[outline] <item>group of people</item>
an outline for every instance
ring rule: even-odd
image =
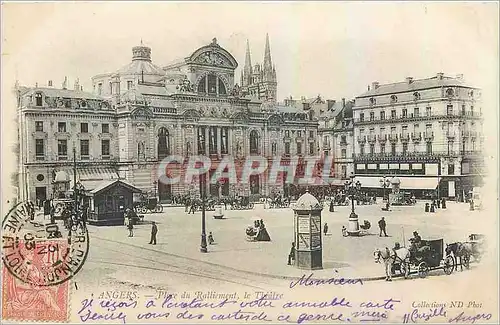
[[[437,211],[435,210],[438,208],[446,209],[446,199],[444,198],[440,198],[442,199],[434,199],[430,204],[428,203],[425,204],[425,212],[429,212],[433,213]]]

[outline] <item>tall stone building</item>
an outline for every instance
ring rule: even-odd
[[[143,45],[133,47],[131,63],[111,72],[92,77],[93,93],[87,93],[76,83],[74,90],[67,89],[67,80],[61,89],[54,88],[51,82],[47,87],[17,87],[20,147],[19,194],[21,199],[44,199],[53,196],[55,175],[64,172],[71,179],[73,150],[78,164],[77,177],[87,190],[93,189],[101,182],[115,178],[124,179],[142,190],[154,193],[163,201],[169,200],[172,195],[190,193],[198,196],[199,184],[189,182],[167,185],[160,182],[158,168],[162,160],[170,154],[185,157],[196,154],[209,156],[212,162],[211,176],[225,155],[237,158],[237,169],[242,167],[244,159],[250,155],[281,156],[286,163],[297,151],[289,144],[297,137],[308,146],[301,155],[317,155],[317,123],[303,108],[282,106],[268,101],[276,95],[275,71],[271,61],[268,41],[263,71],[256,83],[267,82],[268,88],[258,86],[259,93],[247,95],[235,81],[234,72],[238,65],[234,57],[214,40],[210,43],[194,51],[186,57],[161,67],[152,63],[151,48]],[[263,175],[252,175],[249,181],[232,184],[223,179],[217,184],[205,185],[212,195],[263,195],[286,190],[284,182],[273,184]],[[185,169],[185,161],[169,165],[171,173],[182,174]],[[246,88],[253,89],[254,82]]]
[[[268,34],[266,34],[266,39],[264,59],[262,64],[256,64],[252,67],[251,52],[249,43],[247,39],[247,46],[244,66],[241,75],[241,82],[242,92],[249,95],[254,98],[265,101],[277,101],[277,86],[276,69],[272,62],[269,38]]]
[[[415,79],[408,77],[405,81],[387,84],[373,83],[366,92],[356,97],[354,109],[355,157],[355,173],[365,188],[380,188],[380,179],[383,175],[400,177],[401,189],[413,191],[417,196],[435,195],[439,191],[439,196],[453,198],[462,196],[480,183],[483,170],[483,162],[482,149],[483,145],[481,92],[464,81],[462,74],[451,78],[439,72],[436,76],[424,79]]]

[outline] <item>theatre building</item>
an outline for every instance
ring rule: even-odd
[[[462,75],[450,78],[439,72],[436,76],[424,79],[415,79],[408,77],[405,81],[386,84],[373,83],[366,92],[356,97],[354,110],[354,160],[356,176],[364,188],[381,189],[381,178],[396,176],[401,180],[401,189],[412,192],[417,196],[437,195],[441,197],[460,198],[482,182],[483,164],[482,148],[483,144],[482,128],[483,122],[480,90],[466,83]]]
[[[304,109],[279,105],[275,102],[276,88],[275,67],[272,63],[269,39],[267,39],[262,72],[247,68],[240,78],[235,78],[237,60],[214,40],[181,59],[162,66],[153,63],[151,48],[143,45],[132,47],[132,62],[112,72],[100,74],[92,78],[93,92],[84,92],[77,82],[71,90],[65,81],[61,90],[54,88],[51,82],[45,87],[17,87],[20,148],[19,195],[21,199],[44,199],[53,196],[53,183],[56,172],[63,171],[72,176],[73,148],[78,166],[77,177],[87,190],[97,187],[99,182],[120,179],[144,191],[148,191],[165,203],[175,194],[199,194],[199,184],[183,183],[168,185],[159,182],[158,165],[168,155],[186,157],[199,154],[209,156],[212,162],[211,175],[225,155],[229,155],[243,162],[248,155],[281,156],[285,160],[296,154],[305,156],[318,154],[317,132],[318,124]],[[217,184],[207,184],[207,189],[213,196],[230,195],[259,196],[285,190],[284,183],[270,184],[264,175],[254,175],[249,182],[230,184],[223,180]],[[182,174],[182,163],[178,163],[175,173]],[[244,88],[236,83],[237,79],[244,79]],[[247,51],[247,65],[251,64]],[[291,146],[292,142],[301,146]]]

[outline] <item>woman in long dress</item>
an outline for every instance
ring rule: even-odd
[[[271,241],[270,237],[264,224],[262,218],[259,223],[259,230],[258,234],[256,238],[257,241]]]

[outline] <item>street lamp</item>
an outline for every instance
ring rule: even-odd
[[[207,248],[206,231],[205,212],[206,190],[206,176],[204,172],[203,174],[199,176],[200,189],[202,205],[202,222],[201,239],[200,252],[204,253],[208,253]]]
[[[154,196],[156,200],[157,197],[157,186],[158,182],[157,181],[153,181],[154,189]]]
[[[354,203],[356,193],[361,189],[361,183],[358,181],[354,182],[354,173],[350,177],[350,181],[345,181],[345,189],[347,194],[350,195],[351,201],[351,214],[350,212],[348,227],[347,231],[350,236],[359,236],[360,231],[359,227],[358,216],[355,212]]]
[[[389,188],[391,184],[389,178],[385,176],[383,176],[379,181],[382,188],[383,186],[383,202],[386,198],[386,188]]]

